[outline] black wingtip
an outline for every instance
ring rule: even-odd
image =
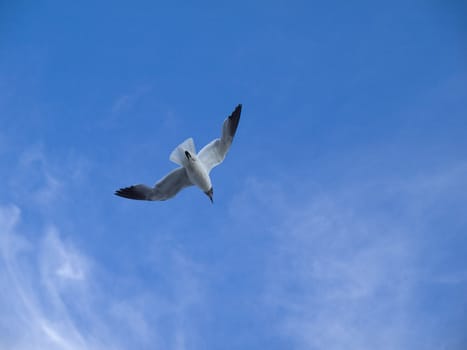
[[[242,104],[238,104],[232,114],[233,115],[237,113],[240,114],[242,109]]]
[[[131,187],[122,188],[116,191],[115,191],[114,195],[129,199],[140,200],[145,200],[147,199],[145,195],[136,189],[136,186],[129,186]]]
[[[113,195],[119,196],[125,198],[130,198],[130,192],[129,188],[121,188],[113,193],[115,194]]]
[[[242,109],[242,104],[238,104],[234,111],[232,113],[229,117],[230,123],[230,134],[233,135],[235,134],[238,126]]]

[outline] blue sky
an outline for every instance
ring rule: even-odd
[[[462,1],[322,2],[301,1],[164,3],[155,1],[125,2],[18,1],[0,4],[0,169],[3,186],[0,201],[0,349],[441,349],[465,349],[467,345],[467,28],[467,8]],[[221,123],[239,102],[244,108],[235,141],[223,165],[211,172],[216,196],[214,206],[197,188],[188,188],[167,203],[130,201],[112,195],[116,188],[142,182],[152,184],[176,166],[167,159],[173,148],[190,135],[199,149],[220,134]]]

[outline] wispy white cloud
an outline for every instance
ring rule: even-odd
[[[438,203],[456,199],[458,207],[466,207],[467,168],[464,164],[455,164],[441,171],[426,172],[422,178],[396,179],[390,181],[381,178],[355,185],[351,188],[314,191],[303,181],[295,189],[292,181],[286,189],[278,184],[252,180],[248,182],[245,190],[237,196],[232,205],[232,211],[237,219],[246,223],[254,220],[270,233],[274,243],[268,255],[266,267],[267,281],[264,293],[264,300],[275,320],[275,330],[294,343],[299,349],[407,349],[416,348],[433,349],[462,342],[462,336],[454,330],[446,329],[441,330],[444,320],[433,321],[437,316],[428,309],[419,308],[432,297],[426,286],[449,282],[454,284],[441,286],[447,292],[466,287],[465,266],[450,265],[449,269],[439,269],[433,259],[437,254],[430,243],[445,233],[430,227],[430,221],[440,215]],[[456,215],[448,217],[462,224],[462,219]],[[442,333],[449,333],[450,341],[443,340]]]
[[[131,108],[139,99],[150,91],[151,91],[151,86],[143,85],[132,91],[128,93],[123,94],[116,98],[112,106],[112,114],[118,114],[130,110]]]
[[[1,260],[0,267],[2,298],[0,302],[0,348],[12,348],[21,350],[38,349],[117,349],[121,348],[180,349],[189,348],[184,340],[192,331],[190,308],[202,302],[195,276],[191,275],[190,260],[179,252],[173,252],[175,258],[165,263],[178,277],[174,298],[170,299],[143,287],[128,294],[123,287],[117,294],[109,292],[119,283],[119,279],[94,262],[80,250],[54,226],[38,231],[35,240],[22,233],[21,211],[16,205],[0,206],[0,236]]]
[[[112,107],[112,112],[114,113],[118,113],[123,109],[130,104],[131,99],[130,95],[126,94],[117,98],[114,103]]]
[[[31,242],[19,233],[20,211],[16,206],[0,207],[0,222],[2,261],[1,268],[5,278],[2,282],[2,287],[5,291],[2,301],[2,308],[9,311],[2,313],[2,318],[8,319],[11,324],[11,332],[2,332],[1,338],[4,344],[9,344],[10,348],[23,349],[43,348],[54,349],[95,349],[97,345],[78,329],[76,324],[72,319],[64,299],[65,287],[73,288],[80,288],[85,279],[75,280],[70,281],[67,275],[60,273],[60,269],[73,261],[74,269],[81,271],[85,270],[86,258],[82,256],[70,246],[65,246],[56,231],[47,232],[38,242]]]
[[[48,207],[48,204],[52,203],[61,196],[63,188],[63,183],[49,162],[41,145],[38,145],[24,150],[20,155],[17,164],[13,164],[10,170],[12,174],[10,178],[9,188],[17,199],[26,199],[33,202],[37,205]]]
[[[301,221],[289,222],[276,230],[281,247],[272,261],[273,271],[270,276],[270,287],[273,291],[266,296],[275,307],[284,308],[285,312],[281,327],[284,333],[296,339],[299,348],[326,349],[351,349],[370,348],[379,344],[379,348],[400,348],[406,323],[403,311],[408,304],[414,271],[411,262],[411,241],[392,228],[367,223],[362,218],[336,203],[322,202],[316,199],[307,207],[302,207]]]
[[[147,85],[143,85],[127,93],[123,94],[116,98],[112,106],[112,113],[117,114],[129,110],[140,98],[152,90],[151,86]]]
[[[12,159],[13,162],[4,167],[5,192],[11,202],[15,203],[24,209],[30,209],[48,219],[52,217],[51,213],[59,213],[65,202],[71,201],[70,192],[74,190],[78,186],[83,186],[83,182],[86,181],[91,167],[90,162],[80,155],[73,151],[69,151],[64,154],[55,154],[49,150],[47,150],[43,144],[39,143],[18,151],[18,155]]]

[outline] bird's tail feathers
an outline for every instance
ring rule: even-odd
[[[196,154],[193,138],[188,138],[175,148],[170,155],[169,159],[173,162],[179,165],[183,166],[183,162],[185,157],[185,151],[187,151],[191,153],[192,154]]]

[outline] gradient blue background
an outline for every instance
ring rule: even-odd
[[[0,6],[0,204],[0,349],[466,349],[467,343],[467,7],[463,1],[339,1],[173,2],[1,1]],[[237,135],[225,162],[211,173],[216,196],[214,206],[197,188],[189,188],[168,202],[133,202],[112,195],[116,188],[142,182],[150,185],[176,166],[167,160],[172,148],[191,135],[198,149],[219,135],[222,122],[239,102],[244,106]]]

